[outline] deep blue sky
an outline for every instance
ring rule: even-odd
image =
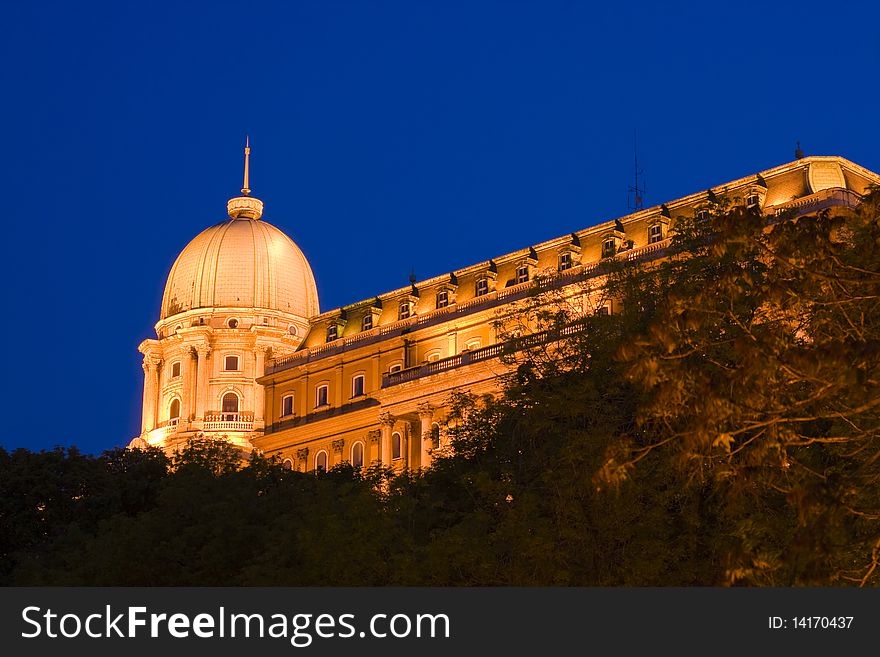
[[[265,218],[292,236],[312,262],[323,311],[404,285],[412,267],[424,279],[624,214],[633,170],[633,131],[637,129],[650,206],[791,160],[797,139],[808,154],[839,154],[880,172],[876,74],[880,60],[877,3],[690,3],[484,2],[379,2],[315,0],[279,3],[3,3],[0,48],[0,124],[4,133],[0,175],[6,197],[0,260],[5,288],[2,330],[4,400],[0,444],[38,449],[73,444],[92,452],[127,443],[139,431],[142,379],[138,342],[154,335],[165,278],[175,256],[196,233],[225,217],[225,203],[241,186],[241,147],[246,132],[253,142],[251,188],[266,204]]]

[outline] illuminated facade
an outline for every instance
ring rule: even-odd
[[[379,462],[394,468],[429,467],[433,452],[446,447],[444,428],[451,392],[495,393],[506,367],[498,357],[504,347],[498,326],[508,320],[522,322],[522,305],[538,291],[554,289],[581,313],[615,313],[614,301],[602,295],[602,262],[608,259],[648,259],[662,256],[677,217],[701,213],[714,197],[758,207],[769,217],[791,209],[806,215],[826,208],[855,206],[870,184],[880,184],[879,176],[840,157],[809,157],[523,249],[339,308],[320,313],[309,266],[297,248],[289,258],[291,270],[275,274],[292,282],[289,288],[301,305],[265,304],[265,310],[245,312],[228,299],[187,297],[173,301],[177,286],[178,264],[171,270],[158,329],[159,339],[142,342],[146,372],[143,441],[169,447],[194,434],[222,435],[284,459],[286,466],[301,470],[327,469],[345,460],[359,466]],[[223,417],[222,397],[234,384],[240,387],[244,405],[255,414],[248,432],[234,434],[205,420],[209,406]],[[241,270],[211,259],[213,286],[237,286]],[[220,365],[224,355],[233,352],[251,356],[233,384]],[[169,363],[190,349],[188,369],[176,384],[167,372]],[[230,201],[230,220],[219,226],[245,221],[251,226],[266,225],[258,217],[232,217],[236,204],[256,201],[246,195]],[[177,393],[183,405],[184,389],[189,390],[187,412],[174,424],[168,411]],[[236,330],[224,324],[234,315],[243,322]],[[286,331],[285,322],[296,329],[296,336]],[[209,328],[196,323],[210,316]],[[200,238],[185,249],[178,262]],[[200,397],[201,385],[209,391]]]

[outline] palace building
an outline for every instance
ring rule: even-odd
[[[841,157],[807,157],[682,198],[637,212],[441,275],[321,313],[311,267],[300,250],[286,235],[262,219],[263,203],[250,195],[246,147],[244,188],[227,205],[229,217],[199,234],[183,250],[170,271],[154,339],[142,341],[144,380],[142,433],[130,446],[156,445],[172,451],[194,436],[212,437],[281,457],[287,467],[304,471],[328,469],[345,460],[358,467],[378,463],[399,469],[429,467],[434,453],[447,447],[444,432],[451,393],[498,393],[501,375],[509,370],[499,357],[529,335],[511,340],[508,332],[499,330],[505,319],[522,320],[522,304],[542,290],[555,290],[581,313],[615,313],[614,301],[602,295],[603,262],[612,259],[640,260],[662,257],[677,217],[699,214],[718,198],[759,208],[768,218],[784,213],[811,214],[827,208],[855,207],[870,186],[880,184],[880,176]]]

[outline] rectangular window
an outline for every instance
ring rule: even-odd
[[[616,252],[616,245],[614,239],[609,239],[602,242],[602,257],[605,258],[614,256]]]
[[[565,271],[572,268],[573,264],[572,258],[572,254],[569,252],[564,252],[559,255],[559,262],[558,267],[559,271]]]
[[[172,378],[180,377],[181,373],[181,362],[176,362],[172,364],[171,373]]]
[[[410,316],[410,302],[404,302],[399,305],[398,320],[408,319]]]
[[[373,316],[371,312],[363,317],[362,324],[362,331],[370,331],[373,327]]]
[[[238,356],[230,355],[225,357],[224,362],[224,371],[239,371],[239,360]]]
[[[655,243],[663,240],[662,224],[655,224],[649,227],[649,236],[648,240],[649,244]]]
[[[436,302],[436,308],[444,308],[448,306],[449,302],[449,292],[444,290],[437,293]]]
[[[607,316],[610,314],[609,309],[607,306],[602,306],[596,310],[596,315],[601,316]]]
[[[329,389],[328,385],[321,385],[316,388],[316,407],[320,407],[329,405],[328,401],[329,399]]]
[[[283,397],[281,406],[282,406],[281,416],[284,417],[293,415],[294,401],[294,396],[289,394]]]
[[[336,340],[338,336],[338,326],[335,324],[331,324],[327,329],[326,341],[329,342]]]
[[[365,379],[364,375],[355,375],[352,380],[352,398],[363,396],[365,393]]]
[[[759,202],[759,198],[757,194],[752,194],[747,197],[747,206],[750,208],[758,206]]]
[[[475,294],[477,297],[486,295],[489,291],[488,278],[481,278],[476,281]]]
[[[516,269],[516,277],[515,279],[517,284],[527,282],[529,279],[529,269],[527,265],[522,265]]]

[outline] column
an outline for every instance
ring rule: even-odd
[[[254,422],[255,428],[262,428],[264,425],[265,411],[265,389],[263,385],[255,382],[254,397]],[[265,373],[265,361],[268,348],[263,345],[257,345],[253,351],[255,359],[255,379],[262,377]]]
[[[382,382],[382,378],[380,370],[380,357],[378,352],[371,357],[372,383],[372,387],[377,390],[381,388]]]
[[[452,356],[458,354],[457,343],[457,331],[453,330],[448,332],[447,335],[448,347],[447,356]]]
[[[420,464],[420,468],[425,468],[430,467],[432,443],[431,428],[434,408],[428,403],[424,403],[417,406],[417,410],[421,424],[421,435],[419,440]]]
[[[381,431],[377,430],[372,430],[367,433],[369,454],[371,464],[381,463]]]
[[[199,421],[204,421],[205,416],[207,409],[206,407],[207,403],[209,370],[208,359],[210,352],[210,348],[206,346],[201,346],[197,348],[198,361],[197,368],[197,393],[195,417]]]
[[[343,405],[344,400],[348,398],[347,393],[344,398],[343,375],[343,365],[339,364],[335,366],[335,381],[334,388],[335,386],[333,406],[338,409]],[[366,455],[365,457],[365,463],[366,461]]]
[[[153,430],[156,426],[156,411],[159,387],[157,362],[146,356],[144,356],[142,367],[144,372],[144,388],[142,414],[142,434]]]
[[[381,433],[380,460],[383,466],[390,467],[392,462],[391,453],[391,436],[395,421],[394,416],[388,412],[383,412],[378,416],[382,426]]]
[[[186,346],[183,350],[181,360],[181,375],[182,379],[181,390],[181,405],[180,414],[181,424],[187,423],[191,418],[193,413],[192,384],[192,365],[193,351],[192,347]],[[184,430],[188,427],[183,426],[180,430]]]
[[[331,454],[332,461],[328,461],[328,469],[342,462],[345,442],[344,439],[337,439],[332,441],[332,456]],[[366,455],[365,460],[366,462]]]

